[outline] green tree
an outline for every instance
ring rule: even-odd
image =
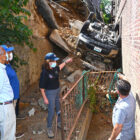
[[[110,23],[111,19],[111,12],[112,8],[111,1],[109,0],[101,0],[100,8],[103,13],[103,17],[104,21],[106,24]]]
[[[24,24],[23,23],[24,20],[27,20],[27,16],[30,16],[30,12],[24,8],[27,5],[28,1],[29,0],[0,0],[0,44],[16,44],[23,45],[25,44],[32,48],[32,44],[30,38],[32,34],[32,31]]]

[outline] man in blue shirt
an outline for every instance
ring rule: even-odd
[[[16,109],[16,116],[18,116],[18,111],[19,113],[18,109],[18,105],[17,102],[19,99],[20,87],[18,78],[16,73],[15,70],[14,70],[9,62],[13,60],[13,52],[12,52],[14,49],[14,47],[9,47],[9,49],[6,45],[2,45],[2,46],[6,52],[7,52],[9,57],[8,61],[6,61],[6,70],[10,83],[13,90],[14,96],[14,101],[13,101],[15,109]]]
[[[130,83],[128,81],[124,80],[119,80],[117,83],[117,92],[119,95],[119,97],[115,105],[113,110],[113,114],[112,118],[113,126],[114,127],[111,135],[109,139],[107,140],[132,140],[134,138],[135,130],[135,115],[136,103],[134,98],[130,91],[131,87]]]
[[[8,55],[2,47],[0,45],[0,126],[1,140],[15,140],[16,123],[15,110],[14,111],[13,101],[13,97],[14,97],[12,88],[9,81],[7,74],[5,68],[6,70],[6,68],[5,64],[8,59]]]

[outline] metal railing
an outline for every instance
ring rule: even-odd
[[[114,76],[114,73],[117,71],[105,71],[103,72],[88,72],[82,75],[72,87],[64,90],[61,94],[60,102],[61,104],[61,117],[62,127],[61,132],[62,140],[73,140],[73,138],[74,132],[78,122],[81,117],[80,116],[86,103],[88,99],[88,90],[92,85],[95,89],[96,87],[96,94],[100,93],[107,94],[107,89],[108,91],[111,82]]]

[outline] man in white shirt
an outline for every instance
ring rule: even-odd
[[[13,98],[14,96],[13,91],[11,86],[7,75],[6,72],[5,67],[6,69],[5,63],[7,59],[8,61],[8,55],[2,47],[0,45],[0,126],[1,140],[15,140],[16,123],[16,119],[15,112],[13,104]]]

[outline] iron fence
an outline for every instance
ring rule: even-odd
[[[88,99],[88,91],[90,87],[94,87],[96,90],[96,94],[101,94],[99,93],[107,94],[108,91],[110,87],[112,79],[114,78],[114,73],[117,71],[105,71],[103,72],[88,72],[82,75],[77,81],[71,88],[66,88],[61,94],[60,102],[61,104],[61,115],[62,127],[61,132],[62,140],[73,140],[73,135],[78,122],[79,121],[81,117],[80,116],[86,103]]]

